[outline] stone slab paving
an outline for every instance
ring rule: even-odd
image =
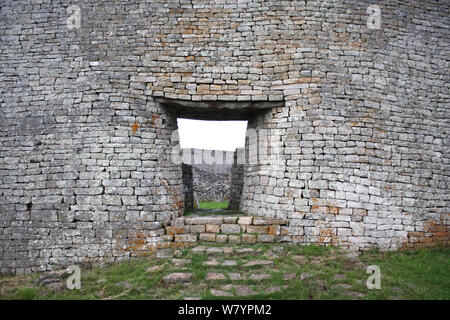
[[[224,260],[221,265],[222,266],[235,266],[237,265],[237,261],[235,260]]]
[[[185,273],[177,272],[175,273],[171,273],[163,277],[163,282],[168,284],[183,283],[188,283],[191,281],[192,277],[192,273]]]
[[[216,260],[215,259],[211,260],[205,261],[202,263],[204,266],[218,266],[219,264],[220,263]]]
[[[263,260],[257,259],[259,260],[252,260],[244,264],[243,267],[248,267],[261,266],[272,265],[273,263],[273,261],[269,260]]]
[[[191,248],[191,253],[198,254],[204,254],[206,249],[206,247],[201,246],[197,246],[199,247],[196,247],[192,249]]]
[[[241,280],[243,279],[241,274],[240,273],[230,272],[231,273],[227,273],[227,275],[229,279],[230,280],[234,281]]]
[[[281,290],[281,288],[277,286],[272,286],[268,288],[264,291],[267,293],[271,293],[280,292]]]
[[[191,262],[191,260],[189,259],[172,259],[172,263],[177,267],[182,267]]]
[[[272,274],[266,271],[271,271],[275,260],[282,256],[289,257],[294,264],[303,265],[318,265],[324,263],[324,258],[315,256],[291,255],[283,246],[275,246],[264,252],[261,248],[241,247],[221,247],[200,245],[190,249],[190,253],[203,255],[206,260],[202,261],[202,265],[211,269],[205,275],[204,280],[209,282],[213,287],[209,289],[210,293],[213,297],[245,297],[276,293],[288,287],[288,283],[294,281],[312,281],[318,290],[329,290],[324,281],[315,277],[310,273],[305,271],[298,273],[294,272],[280,273],[285,285],[276,285],[269,282],[272,278]],[[174,272],[163,277],[163,282],[169,284],[181,284],[185,286],[190,285],[192,280],[192,274],[188,272]],[[350,284],[341,283],[333,285],[331,289],[338,289],[349,298],[358,299],[364,298],[366,294],[353,290]],[[172,264],[179,268],[185,267],[192,260],[180,258],[171,258]],[[345,274],[336,274],[333,278],[337,280],[345,280]],[[163,267],[150,267],[147,272],[158,272]],[[226,272],[227,267],[233,267],[240,268],[235,272]],[[348,260],[354,265],[358,264],[353,254]],[[217,284],[229,281],[229,283],[214,287],[217,280]],[[262,255],[263,259],[251,257],[257,254]],[[237,281],[251,281],[251,285],[247,283],[240,283]],[[292,268],[292,264],[284,264],[284,266]],[[186,299],[196,299],[195,295]],[[236,259],[227,259],[232,255]],[[253,272],[260,270],[262,272]]]
[[[208,272],[205,277],[206,280],[225,280],[227,279],[225,275],[223,273],[213,272]]]
[[[223,249],[221,248],[215,247],[211,247],[207,249],[206,249],[205,253],[208,255],[217,254],[221,254],[223,253]]]
[[[212,296],[221,297],[231,297],[234,295],[231,293],[223,290],[211,289],[210,292]]]
[[[258,280],[270,279],[271,277],[271,275],[266,273],[263,273],[259,274],[251,274],[248,278],[249,280],[260,281]]]
[[[161,250],[158,250],[156,254],[157,258],[165,259],[166,258],[172,258],[173,256],[173,250],[169,249],[165,249]]]
[[[252,248],[241,248],[243,249],[238,249],[236,250],[236,254],[243,255],[253,255],[261,252],[261,250],[256,250]]]
[[[256,295],[259,293],[250,287],[243,285],[237,285],[234,287],[238,296],[243,296]]]
[[[164,264],[162,265],[158,265],[151,267],[147,268],[146,271],[148,273],[153,273],[158,271],[162,269],[163,269],[164,265]]]
[[[222,250],[223,248],[223,253],[229,255],[230,255],[234,253],[234,248],[228,247],[223,247]]]

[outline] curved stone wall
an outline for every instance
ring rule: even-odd
[[[150,253],[155,244],[168,239],[164,228],[184,211],[181,164],[171,160],[175,146],[176,115],[156,100],[160,98],[210,102],[280,102],[280,106],[248,116],[249,128],[268,136],[267,155],[246,165],[240,209],[248,214],[288,220],[289,225],[278,241],[334,244],[362,250],[374,246],[386,249],[448,243],[449,113],[449,6],[441,1],[375,1],[381,11],[381,24],[378,30],[368,23],[372,1],[278,1],[274,0],[194,1],[68,1],[64,0],[16,1],[4,0],[0,10],[0,144],[0,272],[20,273],[49,270],[62,265],[94,261],[111,261]],[[80,7],[80,25],[77,24],[76,9],[67,11],[71,4]]]

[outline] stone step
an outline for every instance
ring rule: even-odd
[[[229,267],[238,265],[236,260],[225,260],[222,262],[221,263],[215,259],[211,259],[213,260],[208,260],[203,262],[202,264],[205,266],[224,266]]]
[[[247,280],[258,282],[264,280],[270,279],[273,277],[267,273],[260,273],[244,274],[233,272],[221,273],[223,272],[208,272],[205,277],[205,280],[211,281],[222,280],[236,281],[240,280],[244,280],[249,281]],[[295,273],[293,274],[284,274],[283,277],[285,281],[290,281],[299,278]]]
[[[254,255],[262,253],[262,249],[244,248],[237,248],[237,249],[230,247],[221,247],[223,248],[215,247],[211,247],[199,246],[191,249],[191,253],[197,254],[210,255],[243,255],[247,256],[250,255]]]
[[[285,241],[286,235],[289,235],[288,221],[284,219],[270,219],[248,216],[225,216],[179,217],[172,220],[171,225],[165,227],[165,236],[169,241],[173,241],[177,243],[191,243],[199,241],[222,243],[242,243],[246,244],[261,243],[269,243]]]

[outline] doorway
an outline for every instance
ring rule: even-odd
[[[189,214],[194,207],[198,203],[196,210],[209,210],[209,214],[215,210],[226,210],[239,213],[243,205],[247,208],[253,194],[257,191],[256,186],[262,165],[269,165],[263,153],[263,162],[259,162],[259,133],[263,131],[268,132],[274,129],[270,124],[272,116],[280,108],[284,106],[284,101],[202,101],[180,100],[164,98],[154,98],[158,105],[166,111],[174,125],[171,144],[173,150],[172,155],[180,165],[180,176],[182,180],[180,192],[173,196],[178,199],[182,196],[184,200],[182,205],[184,214]],[[228,199],[221,201],[200,201],[194,192],[193,179],[194,173],[191,165],[192,161],[201,165],[216,165],[231,164],[231,172],[228,167],[229,176],[231,181]],[[192,122],[191,126],[198,128],[189,134],[194,136],[194,141],[203,143],[199,145],[185,144],[183,125],[184,120],[200,121],[203,125],[217,129],[219,124],[225,125],[225,129],[221,129],[213,136],[217,138],[210,138],[210,132],[200,130],[200,122]],[[241,129],[226,129],[234,121],[241,122]],[[235,134],[241,138],[236,139],[241,142],[229,148],[230,142],[235,140],[229,138]],[[197,207],[204,206],[219,206],[221,209],[202,209]],[[220,202],[217,204],[204,204],[199,202]],[[221,142],[228,147],[218,146],[217,140]],[[270,147],[262,149],[273,153]],[[228,209],[222,209],[226,205]]]
[[[200,211],[220,212],[231,209],[230,204],[236,201],[231,199],[236,189],[231,183],[239,183],[233,176],[236,151],[245,148],[247,121],[243,120],[206,120],[177,118],[177,123],[183,162],[183,180],[185,195],[185,208],[189,211]],[[242,190],[242,185],[238,189]]]

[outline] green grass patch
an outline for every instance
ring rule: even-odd
[[[450,249],[446,248],[438,248],[434,249],[407,250],[399,252],[388,252],[384,253],[376,252],[361,255],[361,261],[368,265],[379,265],[382,276],[381,290],[375,290],[370,292],[369,299],[389,299],[393,298],[414,299],[426,300],[430,299],[437,300],[445,300],[450,299]]]
[[[259,243],[254,245],[220,244],[197,243],[202,246],[229,247],[237,248],[250,247],[256,251],[251,254],[219,254],[215,255],[195,254],[188,249],[179,250],[177,258],[191,260],[183,266],[176,266],[172,259],[140,258],[134,258],[130,260],[82,270],[81,290],[69,290],[63,286],[57,290],[43,286],[35,286],[32,281],[40,275],[22,276],[0,276],[0,299],[15,299],[19,300],[46,299],[60,300],[67,299],[85,300],[100,299],[183,299],[187,297],[197,297],[203,299],[280,299],[284,300],[301,299],[415,299],[441,299],[446,300],[450,298],[450,288],[449,267],[450,249],[423,249],[410,251],[386,252],[371,251],[360,255],[360,259],[366,266],[379,265],[381,272],[381,290],[369,290],[366,286],[367,277],[366,267],[357,267],[345,257],[345,251],[330,247],[310,245],[306,246]],[[163,276],[173,272],[192,272],[192,282],[188,287],[181,284],[168,285],[162,282]],[[244,297],[235,296],[219,298],[211,295],[210,289],[223,290],[236,293],[237,285],[250,287],[258,293],[255,295]],[[225,260],[237,260],[237,266],[206,266],[203,262],[214,258],[220,263]],[[272,260],[274,264],[249,267],[242,266],[250,260]],[[205,279],[207,272],[216,272],[223,273],[227,279],[214,281]],[[250,275],[262,273],[269,274],[270,278],[257,281],[247,279]],[[228,280],[228,272],[239,273],[244,277],[240,280]],[[274,246],[283,247],[284,251],[272,249]],[[162,266],[157,270],[147,271],[154,266]],[[275,287],[280,289],[276,292],[268,292]],[[232,285],[228,290],[223,288]]]
[[[228,205],[228,201],[223,201],[221,202],[199,202],[199,208],[202,209],[227,209]]]

